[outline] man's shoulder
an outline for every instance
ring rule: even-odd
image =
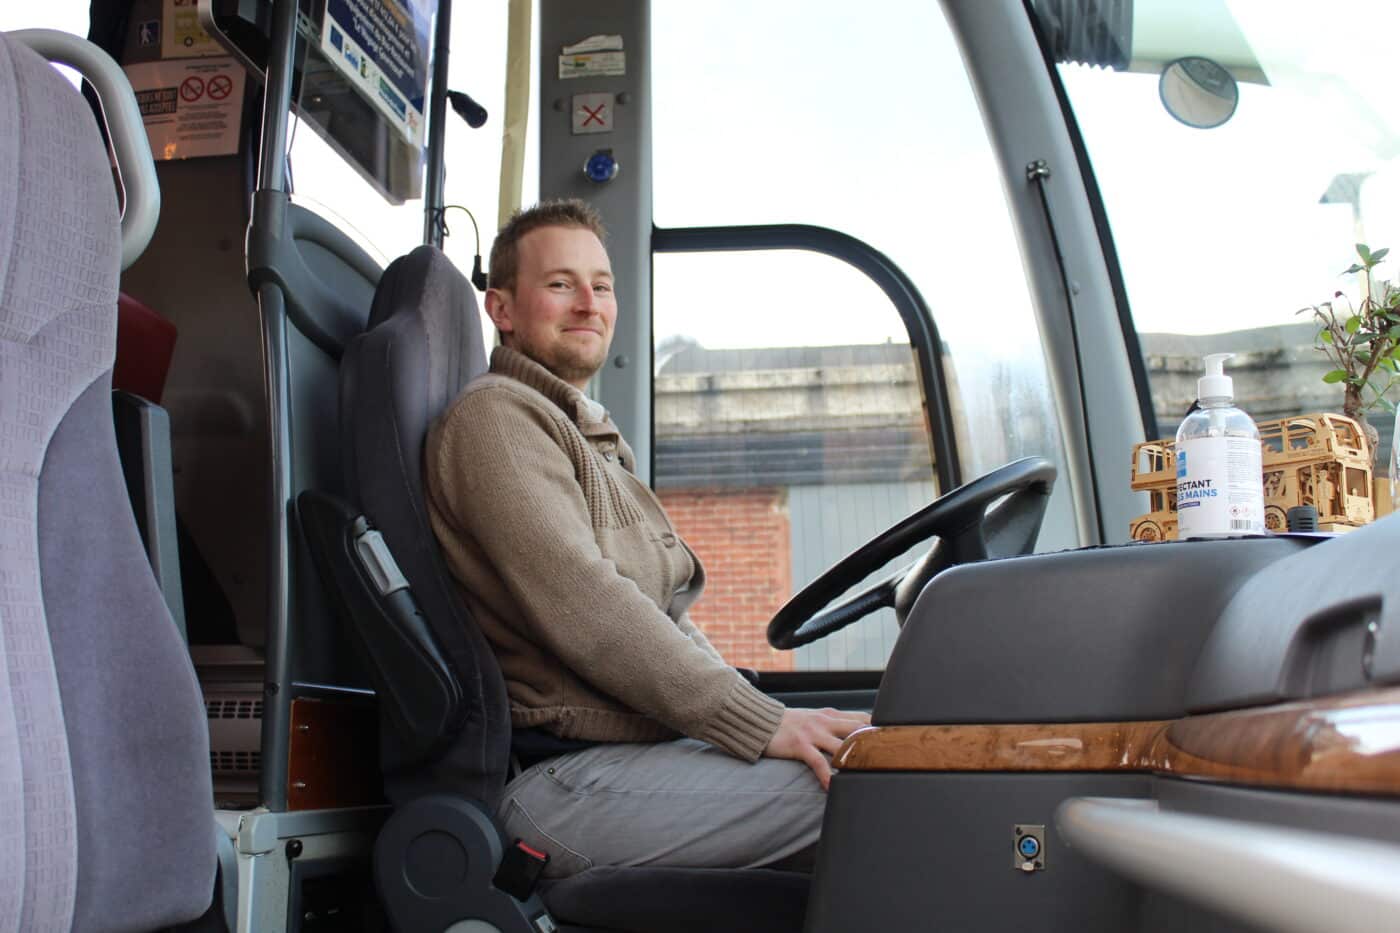
[[[488,372],[473,378],[446,408],[440,420],[444,420],[459,412],[489,411],[494,409],[528,407],[548,411],[555,407],[548,398],[532,387],[510,377],[497,373]]]
[[[551,422],[557,425],[562,420],[562,414],[548,398],[532,387],[502,374],[485,373],[472,380],[444,410],[435,421],[430,431],[430,440],[458,426],[466,427],[499,420],[535,422],[543,428]]]

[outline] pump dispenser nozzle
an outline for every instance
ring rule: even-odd
[[[1225,361],[1233,358],[1234,353],[1215,353],[1204,355],[1205,375],[1198,380],[1198,399],[1215,398],[1233,399],[1233,382],[1231,377],[1224,375],[1223,366]]]

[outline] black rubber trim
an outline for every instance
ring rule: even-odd
[[[1047,186],[1051,171],[1047,168],[1042,172],[1035,172],[1028,181],[1036,190],[1060,277],[1075,360],[1076,380],[1084,429],[1084,438],[1090,481],[1095,501],[1095,523],[1100,541],[1109,540],[1103,520],[1102,509],[1098,507],[1101,489],[1098,466],[1095,460],[1092,429],[1093,421],[1089,408],[1084,376],[1085,370],[1074,296],[1075,291],[1070,282],[1066,261],[1054,220],[1054,213],[1050,204]]]
[[[795,224],[675,228],[652,228],[652,253],[778,250],[792,249],[812,251],[841,259],[867,275],[888,296],[904,322],[917,358],[922,391],[932,416],[929,420],[939,490],[950,490],[962,484],[941,351],[942,346],[930,308],[912,281],[892,260],[868,244],[845,233],[818,226]]]
[[[1150,383],[1140,342],[1132,314],[1121,269],[1102,196],[1079,127],[1048,46],[1045,34],[1029,0],[1025,0],[1024,7],[1043,58],[1075,155],[1108,273],[1139,406],[1146,439],[1154,439],[1160,436],[1151,398]]]
[[[881,670],[783,671],[774,672],[758,671],[758,687],[765,692],[785,692],[802,691],[806,692],[878,689],[885,672]]]

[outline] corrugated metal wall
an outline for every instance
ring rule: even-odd
[[[909,482],[905,483],[869,483],[797,486],[789,488],[789,503],[793,584],[798,590],[846,554],[934,499],[933,482]],[[844,630],[796,651],[797,670],[861,670],[882,669],[899,632],[890,608],[871,615]],[[927,548],[924,543],[871,577],[871,582],[912,560]]]

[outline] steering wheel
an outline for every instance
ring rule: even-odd
[[[777,649],[792,649],[836,632],[878,608],[893,607],[900,626],[925,585],[939,572],[959,563],[1031,553],[1038,535],[1056,476],[1055,466],[1043,458],[1031,457],[1014,461],[945,494],[846,556],[791,598],[771,620],[766,631],[769,644]],[[817,612],[880,566],[917,543],[936,536],[940,538],[923,557],[825,611]],[[991,511],[989,506],[1006,497]]]

